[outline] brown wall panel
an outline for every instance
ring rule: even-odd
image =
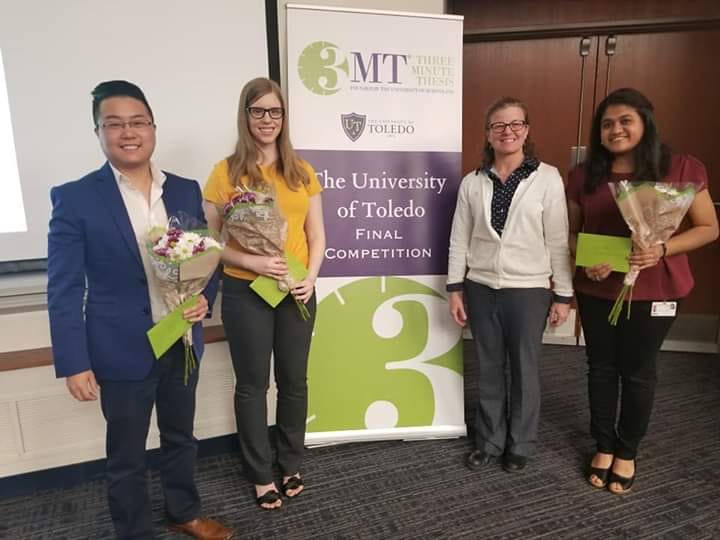
[[[535,26],[539,27],[569,24],[614,22],[630,20],[641,20],[679,18],[699,18],[720,17],[720,3],[716,0],[695,0],[677,1],[655,0],[606,0],[602,2],[590,2],[586,0],[511,0],[453,0],[448,2],[448,12],[465,15],[464,30],[467,33],[492,29]]]

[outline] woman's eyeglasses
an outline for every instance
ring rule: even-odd
[[[512,132],[516,133],[521,131],[529,124],[525,121],[516,120],[511,122],[494,122],[489,125],[489,129],[494,133],[499,134],[504,132],[506,128],[510,128]]]
[[[270,108],[252,107],[248,107],[247,110],[251,117],[258,120],[264,118],[265,114],[267,113],[271,119],[279,119],[283,118],[285,112],[283,108],[277,107]]]

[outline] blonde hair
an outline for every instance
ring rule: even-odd
[[[244,86],[240,95],[237,117],[238,140],[233,154],[227,158],[230,181],[235,186],[242,184],[242,178],[247,177],[247,185],[252,189],[267,187],[267,183],[263,176],[258,163],[260,153],[254,138],[249,129],[249,115],[247,110],[255,101],[268,94],[275,94],[285,112],[280,132],[275,142],[278,150],[278,158],[274,164],[275,172],[282,177],[289,189],[296,191],[303,185],[308,185],[310,180],[307,172],[303,167],[291,144],[289,136],[289,127],[286,104],[279,85],[273,81],[266,78],[257,78],[250,81]]]

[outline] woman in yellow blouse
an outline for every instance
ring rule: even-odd
[[[266,395],[269,384],[271,354],[274,354],[274,373],[277,386],[277,461],[282,474],[282,493],[289,498],[297,496],[304,489],[300,469],[303,454],[307,407],[307,361],[316,308],[314,285],[324,256],[325,240],[320,193],[322,189],[311,166],[297,157],[290,142],[286,108],[280,88],[274,81],[259,77],[247,83],[241,93],[237,120],[238,140],[234,153],[213,168],[204,190],[207,219],[211,227],[219,231],[223,221],[217,208],[229,201],[239,184],[257,191],[271,189],[288,224],[286,250],[308,267],[308,275],[291,289],[292,297],[306,304],[311,319],[303,320],[290,294],[276,308],[272,308],[248,286],[259,274],[279,280],[289,272],[283,257],[262,256],[246,253],[230,239],[223,255],[222,319],[229,346],[236,378],[234,405],[241,452],[247,477],[255,485],[257,504],[266,509],[280,508],[282,500],[272,477],[272,454],[267,425]]]

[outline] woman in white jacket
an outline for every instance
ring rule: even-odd
[[[466,465],[473,470],[483,469],[502,456],[502,467],[509,472],[522,472],[535,447],[540,405],[539,360],[543,333],[549,313],[550,324],[558,326],[565,322],[573,294],[568,238],[568,220],[563,181],[557,169],[539,161],[534,155],[529,133],[527,108],[520,100],[505,97],[495,102],[486,113],[486,142],[482,166],[466,176],[460,186],[450,241],[447,289],[451,316],[462,327],[469,321],[475,344],[479,373],[479,396],[474,427],[475,449],[467,456]],[[506,365],[511,379],[506,382]]]

